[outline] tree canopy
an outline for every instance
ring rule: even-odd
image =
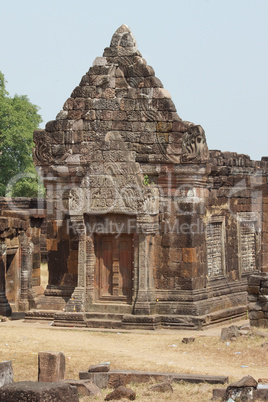
[[[39,108],[31,103],[27,96],[23,95],[11,97],[6,89],[6,82],[3,74],[0,71],[0,196],[17,196],[34,197],[41,194],[44,192],[43,186],[35,170],[32,157],[33,139],[33,131],[37,129],[42,120],[41,116],[38,113]]]

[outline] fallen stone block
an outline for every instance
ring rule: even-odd
[[[238,326],[233,325],[227,328],[222,328],[221,333],[221,340],[225,341],[226,340],[231,340],[232,338],[236,338],[240,336],[239,331],[239,330]]]
[[[61,352],[39,352],[38,357],[38,382],[56,382],[64,380],[65,370],[65,355]]]
[[[52,383],[23,381],[25,382],[19,382],[6,385],[0,388],[0,402],[17,402],[19,401],[28,402],[79,402],[77,388],[63,382],[56,382]]]
[[[250,387],[256,388],[258,384],[256,380],[251,376],[245,376],[240,380],[234,383],[230,384],[227,388],[229,389],[233,388]]]
[[[101,364],[95,365],[91,365],[89,368],[88,372],[106,372],[110,371],[110,364],[108,363],[103,363]]]
[[[156,384],[150,387],[150,391],[166,393],[164,392],[173,392],[173,389],[170,383],[171,382],[165,381],[167,382],[162,382],[158,384]]]
[[[195,341],[195,338],[193,337],[186,337],[182,339],[182,343],[189,344],[187,343],[191,343]]]
[[[13,383],[13,373],[12,362],[10,361],[2,361],[4,362],[0,362],[0,387],[1,387],[8,384]]]
[[[85,371],[86,372],[79,372],[79,379],[82,380],[89,380],[95,384],[101,389],[109,387],[108,386],[108,379],[109,381],[108,373],[102,372],[97,373]]]
[[[152,380],[159,382],[169,381],[170,382],[178,382],[183,381],[191,383],[201,383],[206,382],[212,384],[223,384],[228,383],[228,377],[224,376],[195,375],[193,374],[166,373],[156,372],[130,371],[116,370],[112,370],[106,373],[99,372],[92,373],[87,371],[79,372],[79,380],[90,380],[95,383],[98,387],[103,388],[107,388],[108,384],[114,387],[118,385],[125,385],[131,382],[136,383],[146,383]]]
[[[255,400],[255,395],[258,383],[257,382],[253,377],[249,376],[245,376],[240,380],[236,382],[229,385],[226,390],[224,401],[228,401],[230,399],[235,400],[233,401],[239,400],[244,401],[242,400],[248,401]]]
[[[104,400],[106,401],[115,400],[121,400],[119,399],[125,398],[130,400],[134,400],[136,399],[136,395],[135,391],[134,391],[129,388],[123,387],[125,386],[121,386],[119,387],[107,395]]]
[[[87,381],[79,380],[64,380],[64,383],[66,383],[77,388],[78,394],[82,396],[91,396],[93,397],[97,395],[101,392],[99,387],[95,384],[90,381],[86,380]]]

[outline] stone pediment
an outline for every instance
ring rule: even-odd
[[[47,123],[45,130],[37,130],[34,134],[35,147],[34,152],[35,165],[44,167],[56,165],[66,166],[84,166],[86,173],[94,163],[100,164],[108,162],[173,163],[199,163],[207,160],[208,154],[204,130],[199,126],[183,121],[178,115],[174,104],[168,91],[164,89],[162,83],[155,75],[154,69],[148,64],[137,49],[136,41],[129,27],[122,25],[114,34],[109,47],[105,49],[102,57],[97,57],[88,72],[83,76],[79,85],[74,90],[55,120]]]

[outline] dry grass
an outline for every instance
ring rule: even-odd
[[[191,332],[187,334],[175,331],[140,332],[130,333],[110,332],[96,332],[80,329],[58,329],[45,324],[37,324],[9,321],[0,324],[0,361],[12,359],[15,381],[31,380],[37,381],[37,359],[39,351],[63,351],[66,357],[66,378],[78,379],[78,372],[88,370],[89,365],[107,361],[110,361],[112,369],[134,370],[145,370],[168,372],[218,375],[225,375],[230,377],[230,381],[237,380],[246,375],[251,375],[256,379],[267,376],[268,368],[268,346],[261,346],[267,339],[257,336],[244,336],[229,344],[220,340],[218,336],[206,336],[206,331],[195,333]],[[138,396],[138,400],[144,401],[181,400],[206,401],[210,399],[212,394],[212,389],[219,386],[208,385],[174,384],[174,391],[173,395],[148,392],[149,384],[142,386],[134,386]],[[195,342],[188,344],[182,343],[182,338],[187,335],[196,337]],[[104,390],[102,396],[98,400],[102,400],[108,391]]]

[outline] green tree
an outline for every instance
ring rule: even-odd
[[[38,113],[38,107],[32,104],[26,96],[22,96],[16,95],[12,98],[6,90],[6,82],[3,74],[0,71],[0,196],[17,196],[34,197],[38,195],[38,189],[43,195],[44,191],[43,186],[35,170],[32,157],[33,139],[33,132],[39,125],[42,121],[41,117]],[[9,181],[13,178],[13,184]]]

